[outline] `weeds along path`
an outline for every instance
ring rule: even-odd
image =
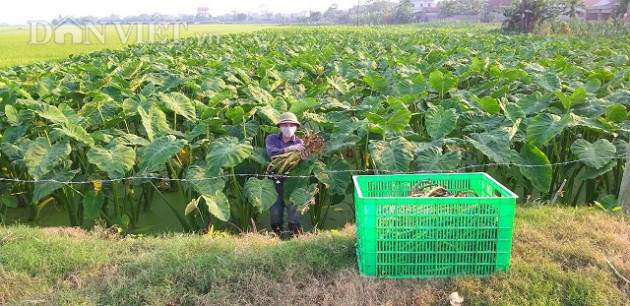
[[[0,304],[38,303],[49,304],[126,304],[222,305],[243,304],[264,305],[275,304],[366,305],[370,304],[419,305],[443,305],[451,292],[458,291],[469,304],[525,305],[530,304],[561,305],[621,305],[630,303],[630,286],[615,274],[606,261],[610,261],[620,275],[630,276],[629,226],[628,219],[621,216],[585,209],[573,209],[528,207],[517,209],[514,231],[514,248],[510,272],[496,274],[489,277],[429,280],[394,280],[359,277],[356,266],[354,227],[349,225],[343,230],[307,235],[288,241],[280,241],[261,234],[200,236],[184,234],[171,234],[158,237],[121,238],[117,236],[108,236],[103,230],[35,229],[22,226],[0,228]]]

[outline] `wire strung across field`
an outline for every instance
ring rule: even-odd
[[[245,177],[282,178],[316,178],[315,174],[307,175],[294,175],[262,174],[238,173],[233,175],[229,174],[202,178],[190,179],[183,178],[177,179],[163,177],[147,176],[138,176],[110,179],[83,181],[59,181],[54,179],[36,180],[28,180],[5,178],[0,178],[0,182],[27,183],[50,183],[78,185],[83,184],[92,184],[96,182],[103,183],[112,183],[125,181],[142,180],[158,180],[170,182],[172,181],[185,182],[199,182],[217,179],[230,178],[234,176],[239,177]],[[493,163],[479,164],[464,166],[448,170],[427,170],[407,172],[396,171],[377,169],[349,170],[337,170],[323,171],[324,174],[345,173],[351,173],[355,174],[366,173],[397,174],[413,174],[436,173],[455,173],[467,170],[486,167],[507,166],[511,166],[529,168],[564,166],[586,161],[599,159],[597,158],[586,158],[577,160],[546,164],[522,164],[510,162],[502,163]],[[625,160],[625,157],[616,157],[609,160]]]

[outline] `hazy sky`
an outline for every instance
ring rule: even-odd
[[[220,15],[234,11],[243,12],[259,12],[266,11],[288,13],[306,11],[310,8],[314,11],[325,11],[332,3],[337,3],[339,7],[345,9],[357,4],[357,0],[228,0],[188,0],[166,1],[124,0],[105,0],[97,1],[75,0],[4,0],[0,12],[0,23],[17,24],[25,24],[30,20],[44,20],[49,21],[60,15],[89,16],[105,17],[114,14],[121,16],[158,13],[165,14],[195,14],[197,7],[209,7],[211,15]],[[360,0],[363,5],[367,0]]]

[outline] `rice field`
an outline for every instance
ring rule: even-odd
[[[243,25],[239,24],[219,25],[190,25],[186,26],[164,25],[129,25],[117,26],[111,25],[88,28],[82,28],[74,26],[63,26],[54,30],[41,24],[36,26],[36,31],[32,30],[30,26],[18,27],[0,27],[0,67],[8,67],[16,65],[52,60],[62,60],[67,58],[72,54],[87,53],[104,49],[117,49],[127,45],[144,42],[159,41],[166,39],[193,37],[206,37],[210,39],[216,39],[221,35],[250,32],[274,26],[264,25]],[[81,42],[72,41],[79,38]]]

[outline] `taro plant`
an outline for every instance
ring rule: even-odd
[[[269,160],[264,149],[266,135],[279,132],[274,123],[283,111],[295,112],[305,128],[318,132],[326,139],[326,152],[296,167],[287,183],[285,200],[294,202],[309,215],[314,226],[323,227],[332,209],[351,191],[350,174],[413,172],[485,171],[520,195],[551,199],[566,179],[560,202],[570,206],[618,195],[629,137],[628,102],[630,98],[630,50],[624,39],[594,38],[590,40],[499,35],[453,29],[401,27],[378,30],[333,28],[322,30],[289,29],[225,36],[221,44],[199,44],[195,39],[161,44],[145,44],[75,56],[61,63],[49,62],[0,70],[0,165],[3,179],[17,180],[3,196],[13,197],[1,209],[25,206],[34,220],[51,203],[64,208],[72,225],[83,225],[95,217],[131,230],[142,224],[142,214],[162,199],[187,231],[200,231],[219,221],[246,231],[273,204],[275,189],[265,173]]]

